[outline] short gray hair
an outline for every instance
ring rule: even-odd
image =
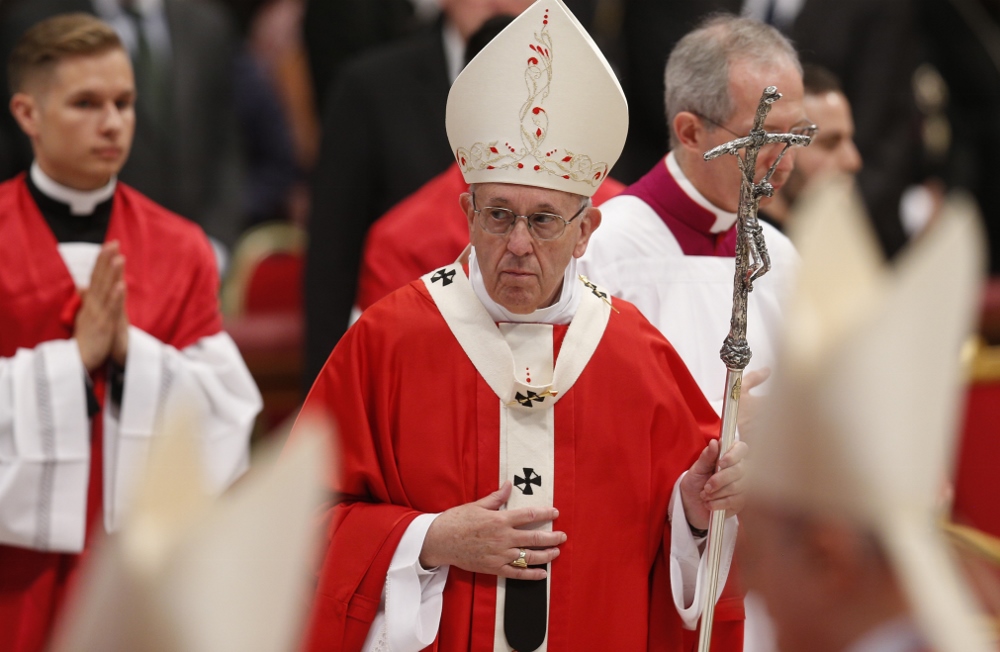
[[[737,60],[763,64],[773,64],[775,58],[784,57],[793,63],[801,73],[802,69],[797,53],[792,43],[774,27],[755,20],[728,14],[714,14],[706,19],[679,41],[670,54],[665,71],[665,104],[671,147],[679,144],[673,128],[674,119],[678,113],[685,111],[696,113],[718,123],[725,123],[731,116],[734,108],[729,91],[729,63]]]

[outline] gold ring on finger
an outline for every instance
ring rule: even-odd
[[[526,559],[526,551],[524,548],[520,548],[518,558],[511,562],[510,561],[510,565],[517,568],[524,569],[528,567]]]

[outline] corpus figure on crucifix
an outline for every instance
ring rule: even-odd
[[[748,299],[755,280],[767,273],[772,266],[757,214],[760,198],[773,196],[774,189],[769,180],[790,147],[797,145],[808,146],[811,135],[790,133],[768,133],[764,128],[764,123],[773,103],[782,98],[776,87],[770,86],[763,91],[750,134],[716,147],[704,154],[706,162],[726,154],[736,156],[742,176],[738,213],[733,302],[730,331],[725,340],[720,355],[727,369],[722,411],[721,452],[728,451],[735,439],[743,372],[752,355],[746,336]],[[708,560],[708,582],[699,641],[699,652],[708,652],[711,638],[712,619],[718,586],[725,512],[721,511],[712,514],[707,545]],[[776,144],[783,146],[761,180],[755,183],[757,157],[763,147]]]

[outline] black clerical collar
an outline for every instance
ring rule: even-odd
[[[41,190],[30,172],[26,178],[28,189],[43,216],[59,243],[82,242],[100,244],[104,242],[110,220],[114,196],[113,194],[107,199],[95,205],[92,213],[84,215],[74,215],[69,204],[53,198]]]

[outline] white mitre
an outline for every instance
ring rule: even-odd
[[[121,531],[102,541],[83,569],[81,581],[56,630],[53,652],[96,650],[104,652],[216,652],[222,650],[249,650],[282,652],[297,648],[308,611],[314,561],[319,545],[312,522],[325,494],[323,476],[332,463],[326,441],[330,437],[317,426],[308,428],[279,455],[278,447],[255,457],[253,469],[223,497],[212,499],[202,485],[204,474],[191,422],[173,421],[164,434],[153,439],[148,468],[140,484],[136,502]]]
[[[451,146],[467,183],[509,183],[553,189],[591,197],[605,178],[623,150],[628,124],[627,103],[618,81],[596,44],[561,0],[538,0],[502,31],[467,65],[451,87],[447,103],[446,126]]]
[[[972,331],[983,267],[982,236],[973,210],[967,202],[951,201],[935,225],[891,268],[883,264],[875,239],[849,182],[834,183],[812,196],[793,222],[798,227],[792,234],[803,260],[799,285],[788,309],[784,342],[769,403],[762,411],[761,434],[753,441],[749,499],[783,505],[802,512],[846,516],[872,531],[880,539],[932,648],[944,652],[978,652],[990,649],[975,621],[977,611],[937,527],[943,484],[951,475],[956,438],[957,408],[963,387],[959,348]]]

